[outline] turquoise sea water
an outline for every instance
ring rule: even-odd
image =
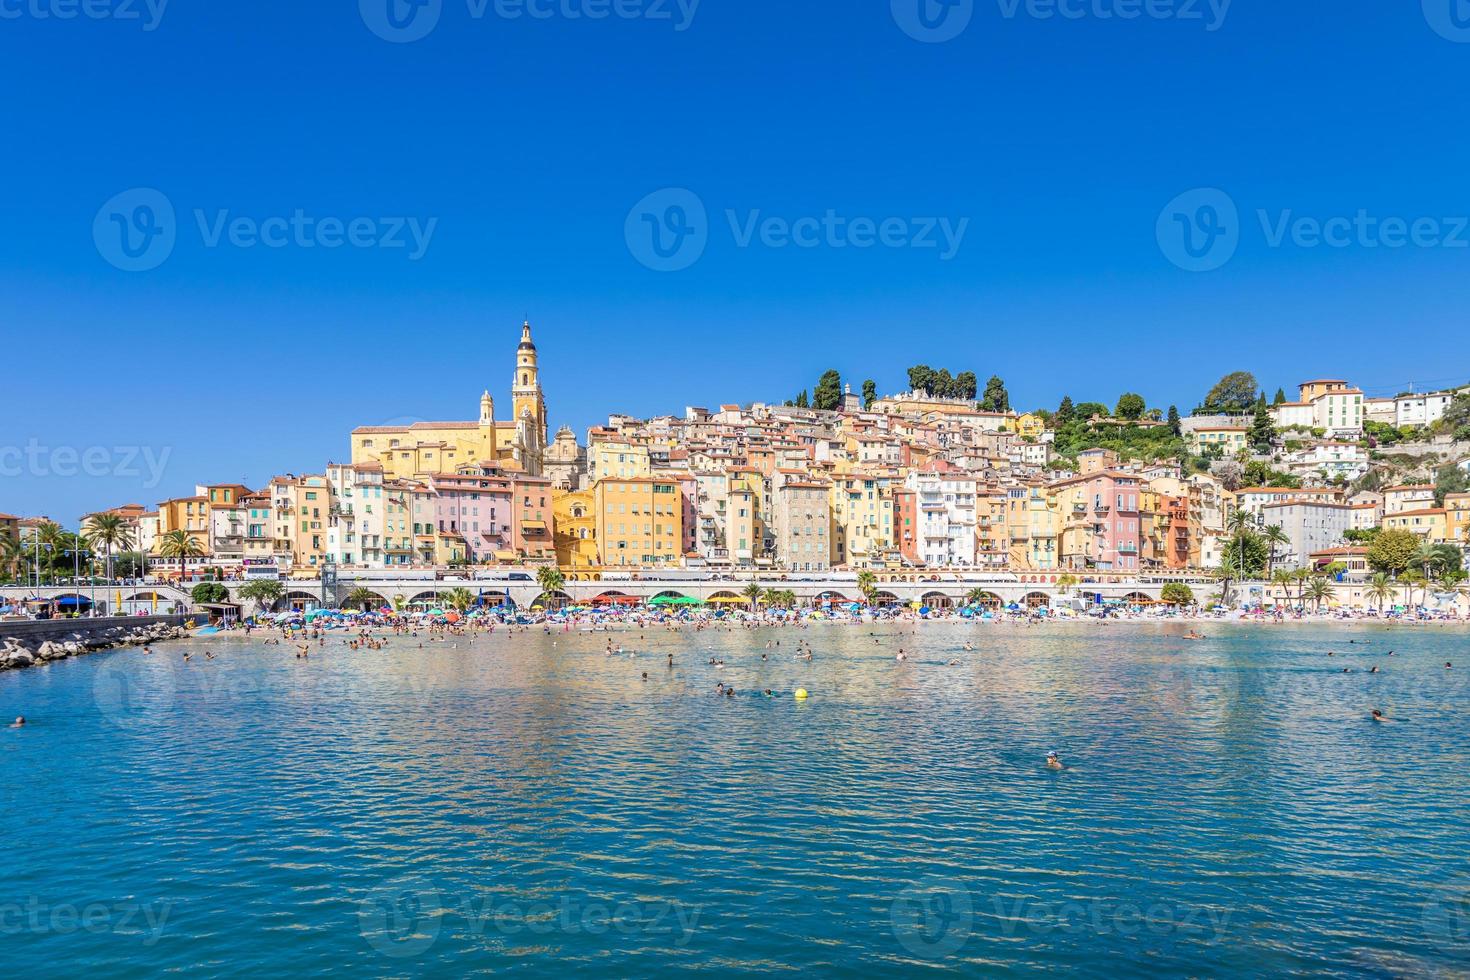
[[[7,976],[294,975],[414,976],[507,973],[596,976],[815,972],[839,976],[1034,975],[1061,970],[1096,976],[1458,976],[1470,971],[1470,634],[1443,629],[1208,626],[1206,641],[1184,642],[1179,626],[1008,627],[935,624],[913,629],[820,626],[806,631],[611,634],[639,656],[604,656],[609,634],[530,633],[352,653],[335,641],[301,662],[289,647],[222,639],[107,653],[0,675],[0,716],[28,715],[25,730],[0,730],[0,808],[5,826],[0,884],[0,972]],[[811,663],[792,659],[798,636],[815,648]],[[1069,768],[1048,772],[1042,758],[1054,748]]]

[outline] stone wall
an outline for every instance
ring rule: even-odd
[[[0,670],[29,666],[35,663],[64,658],[123,645],[138,645],[184,636],[182,625],[189,617],[185,615],[163,616],[41,620],[35,621],[0,621]]]

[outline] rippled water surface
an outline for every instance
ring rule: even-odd
[[[532,632],[353,653],[334,640],[302,662],[287,647],[227,638],[115,652],[0,675],[0,716],[28,715],[26,729],[0,731],[0,797],[4,821],[0,970],[5,975],[456,975],[504,972],[584,976],[817,971],[824,975],[1035,974],[1062,969],[1092,975],[1463,975],[1470,967],[1470,657],[1466,633],[1440,629],[1212,626],[1198,643],[1173,626],[930,626],[611,634],[638,655],[605,656],[608,634]],[[815,648],[811,662],[792,659],[799,637]],[[1051,748],[1068,764],[1058,773],[1041,764]]]

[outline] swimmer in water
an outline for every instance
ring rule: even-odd
[[[1387,722],[1388,720],[1379,709],[1373,709],[1371,715],[1373,721],[1381,723]]]
[[[908,657],[904,650],[901,647],[896,657],[897,661],[906,661]]]
[[[18,716],[15,720],[9,727],[16,728],[24,727],[26,723],[26,720],[24,716]]]
[[[1063,769],[1064,765],[1059,758],[1056,751],[1050,751],[1047,755],[1045,760],[1047,768],[1058,769]]]

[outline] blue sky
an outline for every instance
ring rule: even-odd
[[[1470,32],[1450,17],[1450,3],[1217,0],[1067,0],[1068,18],[1046,1],[976,0],[927,21],[954,38],[922,40],[915,0],[795,4],[756,0],[684,0],[526,0],[547,17],[514,16],[522,0],[441,0],[432,31],[412,42],[387,41],[386,0],[212,2],[93,0],[93,16],[59,17],[81,0],[0,0],[0,72],[8,83],[0,124],[9,153],[0,154],[0,322],[10,355],[0,445],[0,512],[48,514],[68,524],[92,508],[186,493],[197,480],[261,482],[277,471],[310,472],[346,455],[349,428],[392,419],[472,417],[484,387],[505,403],[520,319],[535,323],[552,421],[582,431],[611,412],[674,413],[687,404],[786,399],[830,367],[893,391],[915,362],[1004,376],[1019,407],[1054,406],[1063,395],[1112,402],[1125,389],[1188,409],[1225,370],[1252,369],[1270,389],[1316,375],[1348,376],[1373,392],[1470,378],[1463,340],[1470,281],[1470,244],[1470,151],[1462,92],[1470,65]],[[639,201],[655,223],[670,219],[666,189],[684,189],[704,212],[696,261],[674,272],[650,269]],[[156,190],[174,213],[172,249],[149,271],[124,271],[114,221],[137,218],[138,188]],[[1207,271],[1191,271],[1169,227],[1205,232],[1207,197],[1178,195],[1217,188],[1238,214]],[[356,222],[361,246],[323,247],[331,232],[287,235],[284,247],[244,246],[299,211],[309,221]],[[844,231],[789,244],[780,225],[832,214]],[[1338,248],[1316,243],[1310,223],[1361,214]],[[1388,248],[1375,229],[1387,218],[1420,223],[1415,242]],[[923,247],[927,227],[964,229],[953,247]],[[890,231],[886,241],[856,248],[852,222]],[[56,450],[98,450],[84,467]],[[413,248],[408,221],[432,234]],[[628,16],[586,17],[600,5]]]

